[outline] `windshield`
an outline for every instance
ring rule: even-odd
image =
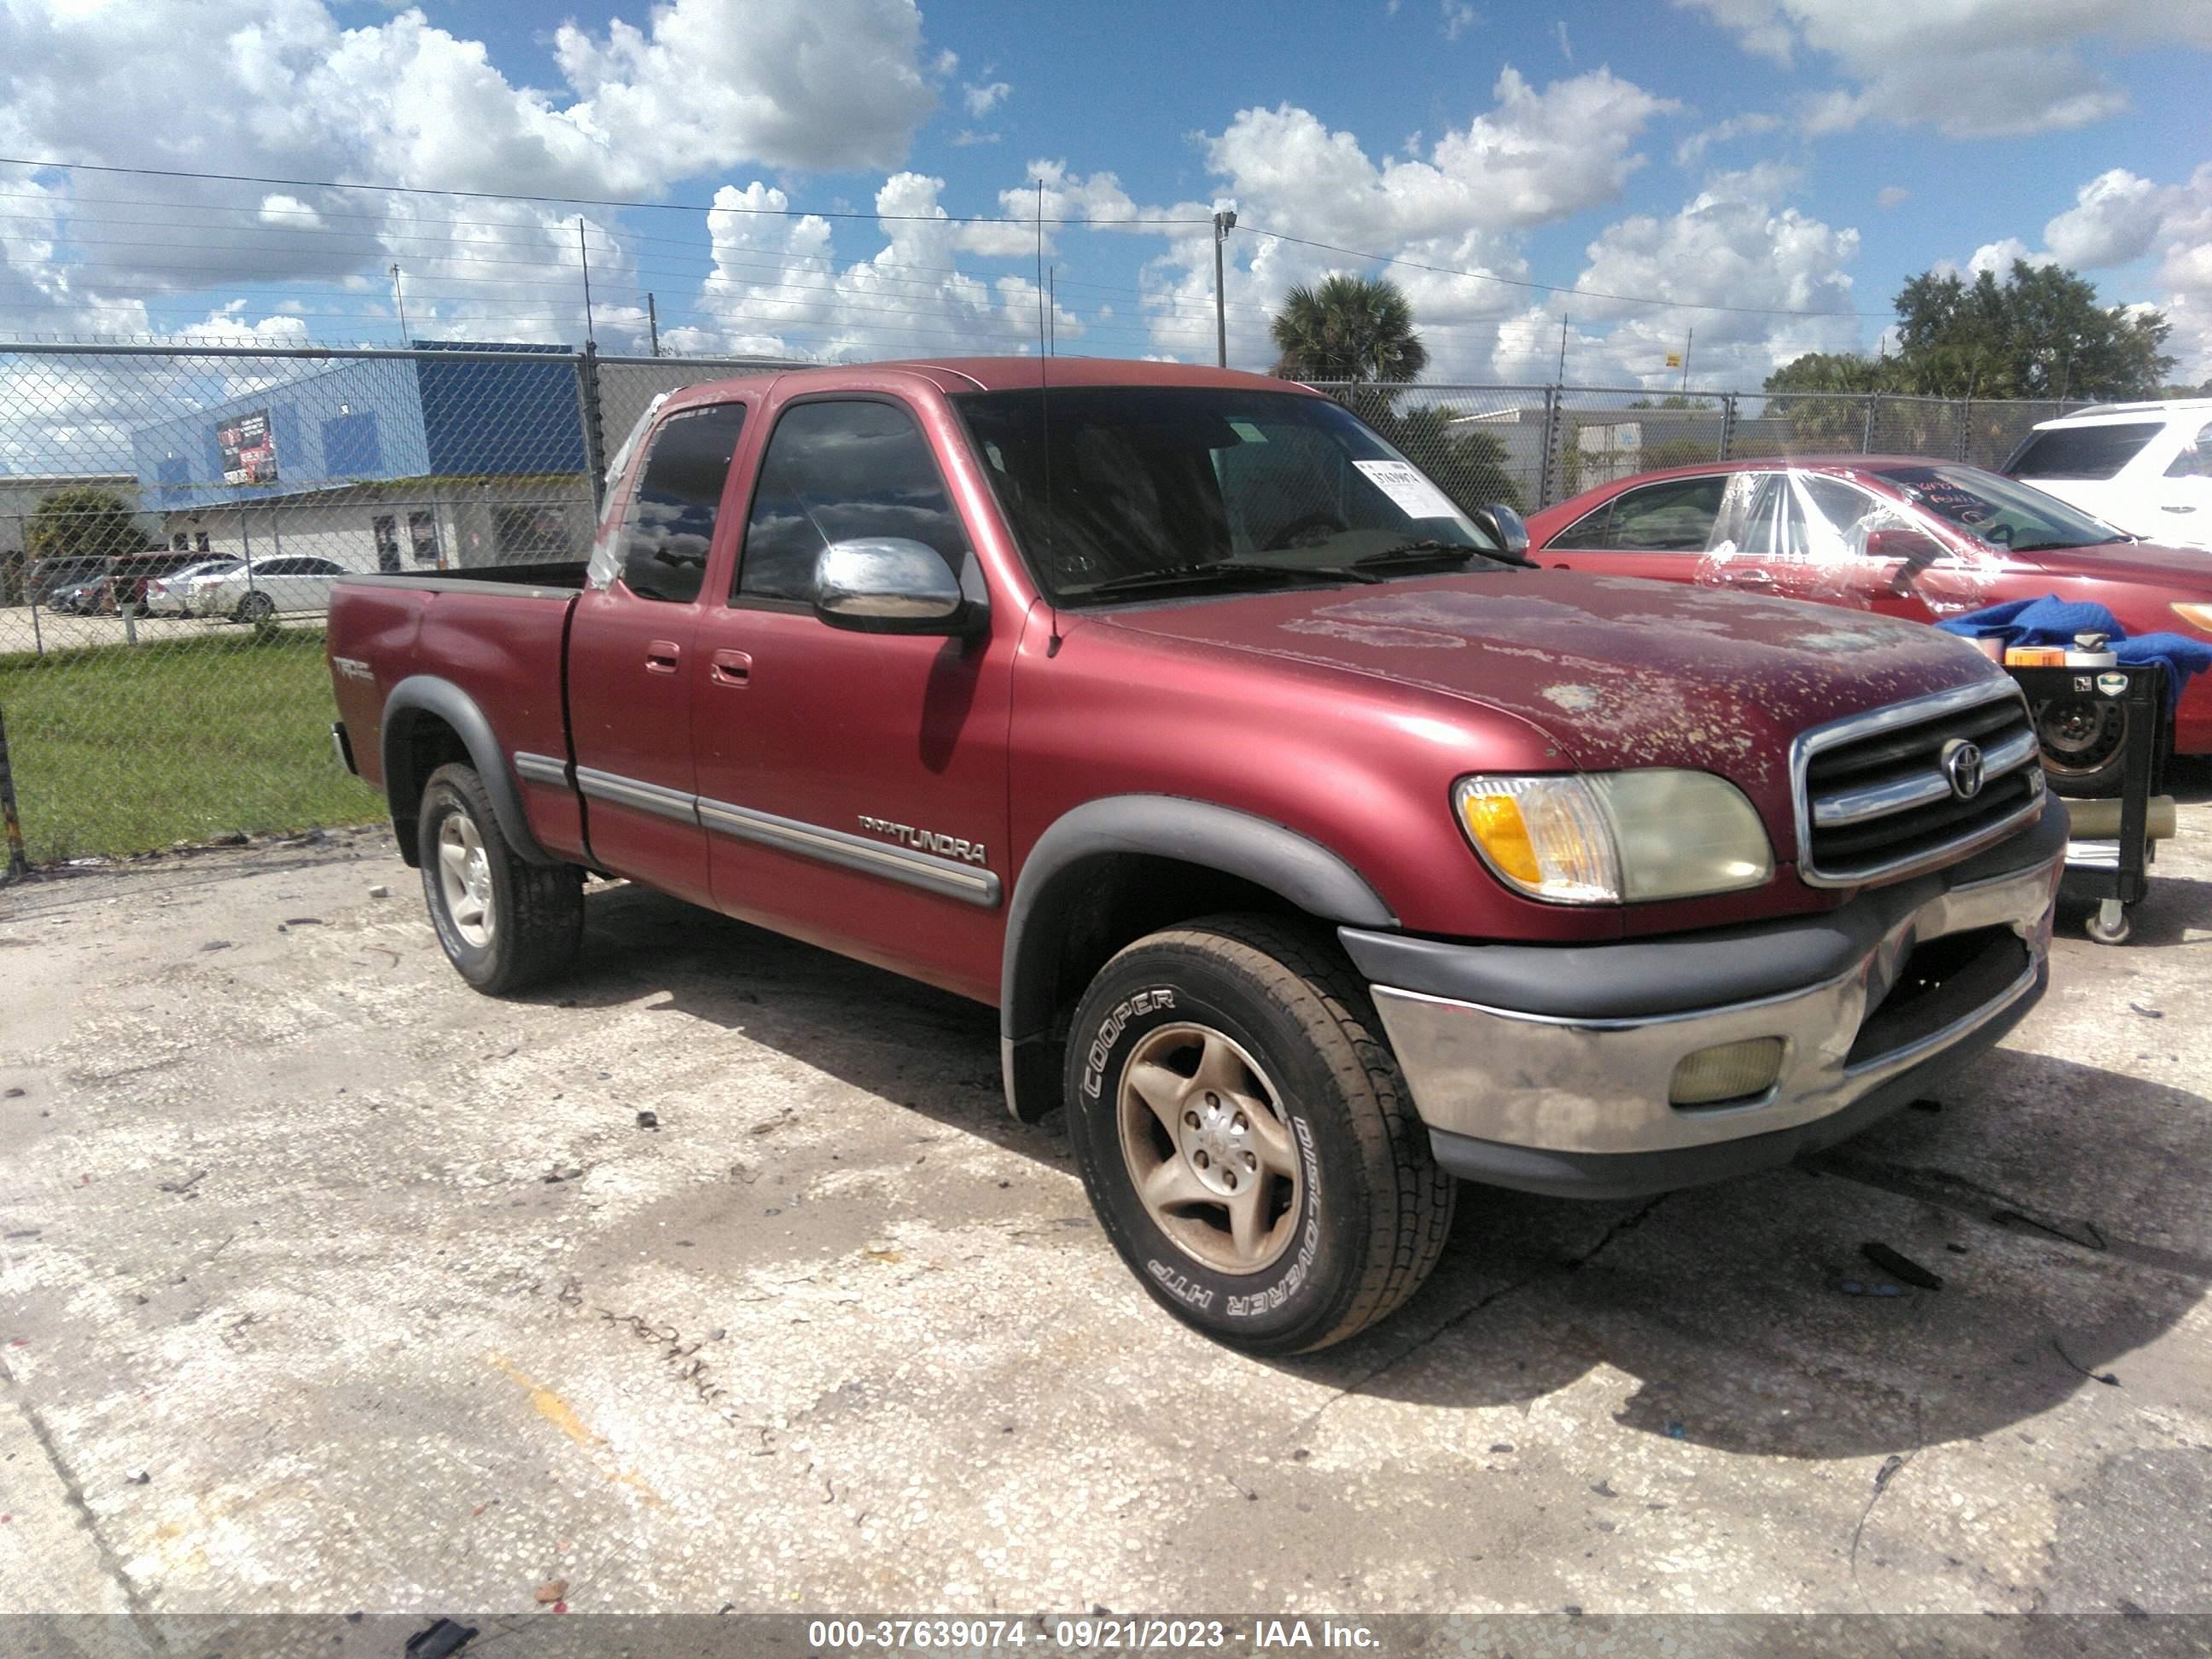
[[[1305,394],[1195,387],[1080,386],[1059,389],[967,394],[953,398],[1028,563],[1054,604],[1078,605],[1126,596],[1148,577],[1243,566],[1295,577],[1302,567],[1322,574],[1425,542],[1492,553],[1502,550],[1431,481],[1360,421],[1333,402]]]
[[[1961,465],[1922,465],[1881,469],[1877,475],[1918,507],[1990,545],[2022,552],[2086,547],[2131,540],[2125,533],[2043,492],[1976,467]]]

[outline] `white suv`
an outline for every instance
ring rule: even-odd
[[[2151,543],[2212,549],[2212,398],[2096,405],[2034,427],[2001,470]]]

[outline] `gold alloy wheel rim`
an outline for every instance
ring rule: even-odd
[[[483,949],[491,942],[495,926],[494,896],[486,849],[477,827],[465,813],[455,812],[445,818],[440,827],[437,855],[441,894],[457,934],[471,948]]]
[[[1304,1182],[1297,1148],[1272,1083],[1247,1052],[1219,1030],[1179,1023],[1155,1030],[1140,1040],[1122,1072],[1117,1112],[1120,1143],[1133,1187],[1151,1218],[1176,1246],[1206,1268],[1230,1275],[1249,1275],[1266,1270],[1287,1249],[1297,1225]]]

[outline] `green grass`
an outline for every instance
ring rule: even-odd
[[[282,629],[263,636],[245,629],[201,637],[0,657],[0,698],[27,850],[34,863],[79,856],[128,854],[234,831],[278,832],[374,821],[384,815],[380,799],[337,764],[328,732],[336,714],[320,629]]]

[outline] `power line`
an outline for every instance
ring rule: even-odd
[[[1431,273],[1488,282],[1531,291],[1663,308],[1746,314],[1795,316],[1811,318],[1888,318],[1893,313],[1711,304],[1628,295],[1506,277],[1493,273],[1439,266],[1400,257],[1381,254],[1248,226],[1252,234],[1282,242],[1335,252],[1382,264],[1401,266]]]
[[[1027,227],[1039,222],[1036,218],[934,214],[890,214],[849,210],[735,207],[722,204],[701,204],[625,199],[301,179],[177,169],[162,169],[0,156],[0,165],[46,170],[257,185],[301,189],[359,191],[443,198],[507,201],[633,210],[737,213],[757,216],[946,223],[977,223]],[[1060,225],[1204,224],[1211,218],[1196,216],[1045,217],[1041,222]]]

